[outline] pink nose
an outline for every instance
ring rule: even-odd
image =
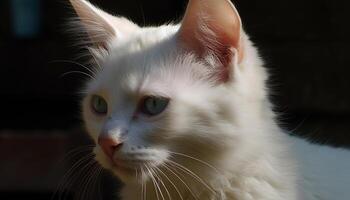
[[[98,139],[98,143],[102,149],[103,151],[106,155],[107,156],[112,159],[114,151],[121,147],[122,143],[122,142],[112,137],[108,136],[100,136]]]

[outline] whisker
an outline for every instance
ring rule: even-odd
[[[84,160],[82,160],[78,163],[74,164],[70,171],[67,174],[65,178],[69,178],[72,180],[68,182],[70,182],[72,183],[76,181],[85,169],[93,163],[94,163],[94,159],[93,161],[89,156],[86,156]],[[83,167],[79,169],[77,168],[81,166],[83,166]]]
[[[214,194],[216,194],[216,192],[206,183],[196,174],[190,170],[186,167],[185,167],[182,165],[170,160],[167,161],[171,162],[168,164],[172,164],[175,168],[176,167],[181,170],[185,172],[191,176],[206,187],[206,188]]]
[[[160,182],[165,190],[166,190],[166,192],[170,200],[171,200],[171,196],[166,186],[161,178],[157,173],[155,170],[157,170],[157,167],[155,166],[154,165],[152,170],[154,174]]]
[[[102,200],[101,185],[101,176],[103,172],[103,168],[101,167],[99,167],[98,180],[97,193],[98,193],[97,195],[99,200]]]
[[[141,195],[140,193],[141,197],[141,200],[145,199],[143,198],[144,190],[144,184],[142,176],[143,175],[140,167],[141,178],[140,176],[141,188]],[[137,174],[138,174],[136,169],[136,177],[137,181],[138,179],[139,181],[138,176]]]
[[[88,181],[91,177],[90,173],[89,173],[91,170],[91,162],[89,162],[89,164],[85,165],[90,167],[86,169],[88,171],[84,173],[84,175],[80,181],[79,186],[79,187],[78,191],[76,195],[78,200],[81,200],[86,199],[84,197],[86,193],[85,194],[85,189],[87,181],[87,179]],[[90,176],[88,176],[89,174]]]
[[[48,63],[67,63],[74,64],[81,67],[85,69],[93,75],[96,76],[96,72],[92,70],[88,67],[87,67],[84,65],[75,61],[67,60],[55,60]]]
[[[198,200],[198,198],[193,192],[186,182],[180,177],[179,176],[179,175],[174,172],[171,168],[171,166],[170,166],[165,163],[163,163],[163,166],[169,171],[177,177],[180,181],[181,182],[184,184],[187,189],[196,200]]]
[[[216,168],[207,162],[206,162],[202,160],[189,155],[177,152],[169,151],[169,150],[167,151],[171,154],[182,156],[193,160],[203,164],[212,169],[216,172],[220,174],[222,173]]]
[[[142,176],[141,174],[142,178],[142,183],[144,188],[143,189],[143,194],[142,194],[144,198],[142,199],[146,200],[147,196],[147,190],[146,192],[147,187],[147,183],[148,182],[144,181],[146,175],[142,166],[140,168],[141,172]]]
[[[62,78],[70,74],[74,74],[74,73],[78,74],[82,74],[94,80],[95,78],[89,74],[81,71],[68,71],[70,72],[66,72],[61,75],[60,78]]]
[[[91,145],[91,148],[90,145],[85,145],[87,146],[82,146],[75,148],[72,149],[67,152],[62,160],[58,162],[62,162],[68,159],[70,159],[81,153],[92,151],[92,150],[95,145]]]
[[[71,176],[75,170],[77,170],[79,166],[80,166],[85,162],[92,158],[94,156],[89,154],[82,157],[72,165],[68,171],[64,174],[60,182],[57,187],[56,191],[53,194],[52,198],[53,198],[58,194],[56,193],[60,192],[58,195],[58,199],[62,199],[62,196],[64,196],[66,192],[64,191],[68,190],[66,188],[71,186],[71,182],[73,182],[74,178],[73,180],[74,176],[70,181],[67,181],[67,178]]]
[[[91,189],[89,190],[90,192],[89,191],[88,193],[88,189],[92,187],[90,186],[96,185],[97,177],[99,170],[99,166],[97,163],[93,166],[95,166],[93,170],[91,170],[93,174],[92,174],[90,179],[87,183],[86,187],[86,191],[88,195],[88,198],[86,199],[89,199],[89,196],[93,197],[95,191],[96,193],[96,190],[95,189]]]
[[[78,199],[86,199],[84,198],[87,194],[88,195],[86,191],[88,186],[88,184],[91,178],[92,178],[92,174],[90,174],[91,170],[92,172],[94,168],[95,170],[96,162],[91,161],[83,167],[81,171],[85,171],[83,179],[81,181],[82,189],[80,190],[79,191],[77,195],[78,197]],[[86,175],[90,175],[91,176],[86,176]],[[80,172],[80,173],[81,174],[83,172]]]
[[[178,194],[180,196],[181,200],[183,200],[183,198],[180,192],[176,186],[166,174],[159,168],[156,169],[170,182],[170,183],[174,188]]]
[[[91,149],[87,149],[89,145],[85,146],[83,146],[75,148],[71,150],[63,156],[63,158],[58,161],[58,165],[63,164],[67,160],[69,160],[74,157],[80,154],[81,153],[83,153],[91,151]],[[59,183],[57,190],[53,193],[53,197],[55,196],[57,192],[60,188],[59,189],[60,185]],[[82,157],[83,159],[86,156],[90,155],[90,153],[86,153],[88,154]],[[65,176],[68,172],[67,172],[63,175]]]
[[[98,177],[100,170],[101,166],[100,168],[99,164],[96,163],[94,171],[95,171],[93,175],[93,177],[90,182],[87,188],[91,187],[92,186],[97,185]],[[94,191],[96,194],[96,189],[93,189],[92,191],[91,189],[89,195],[90,193],[93,198],[94,196]],[[95,188],[94,186],[93,188]]]
[[[158,187],[156,186],[155,179],[152,173],[148,167],[147,166],[146,164],[145,167],[149,173],[151,179],[153,184],[157,199],[158,200],[159,200]]]
[[[67,172],[67,174],[66,172],[67,176],[70,176],[70,172],[71,173],[80,165],[84,162],[85,162],[93,158],[95,156],[93,155],[89,154],[81,158],[74,164],[72,166]],[[91,162],[90,160],[89,162]]]

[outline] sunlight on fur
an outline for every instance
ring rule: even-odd
[[[97,144],[94,150],[98,162],[105,168],[109,170],[124,183],[120,196],[124,200],[186,199],[211,200],[217,199],[238,200],[327,200],[346,200],[350,198],[350,155],[347,151],[314,145],[302,140],[288,136],[277,125],[268,96],[266,82],[268,77],[258,53],[243,28],[238,12],[232,3],[226,0],[190,0],[184,17],[181,23],[177,25],[170,24],[157,27],[140,27],[125,18],[113,16],[101,10],[84,0],[70,0],[78,15],[78,32],[86,31],[88,38],[83,38],[96,62],[96,68],[90,71],[92,78],[86,85],[82,107],[86,130]],[[333,161],[337,157],[337,162]]]

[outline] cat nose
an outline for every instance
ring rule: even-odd
[[[107,156],[112,159],[113,155],[113,153],[117,150],[122,146],[122,142],[119,140],[113,137],[104,135],[98,138],[98,143],[100,147],[101,147],[103,151],[106,155]]]

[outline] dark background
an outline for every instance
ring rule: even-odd
[[[50,199],[53,192],[58,189],[58,184],[77,158],[62,160],[70,149],[90,143],[81,127],[78,91],[84,82],[84,77],[76,73],[61,77],[65,72],[84,69],[69,61],[83,62],[77,58],[81,50],[74,47],[75,36],[66,32],[66,22],[75,14],[66,0],[33,0],[39,2],[40,12],[33,13],[29,11],[29,15],[39,14],[39,26],[37,33],[30,35],[18,35],[15,30],[15,1],[22,3],[28,0],[1,0],[0,5],[0,103],[1,107],[0,118],[0,199]],[[350,145],[350,119],[349,68],[350,2],[346,0],[236,0],[235,4],[240,12],[245,29],[259,49],[271,74],[270,86],[273,91],[271,97],[280,116],[280,123],[287,130],[296,134],[307,137],[316,142],[345,147]],[[102,8],[115,14],[126,16],[141,25],[158,25],[180,19],[186,6],[186,0],[99,0],[93,1]],[[107,173],[100,178],[105,199],[109,199],[114,195],[111,189],[117,184],[109,178]],[[72,185],[66,183],[68,195],[63,197],[68,200],[77,191],[82,191],[85,184],[72,181]],[[97,188],[92,183],[90,188]],[[90,194],[96,199],[96,194]],[[78,153],[75,157],[82,156]],[[57,194],[53,199],[58,199]]]

